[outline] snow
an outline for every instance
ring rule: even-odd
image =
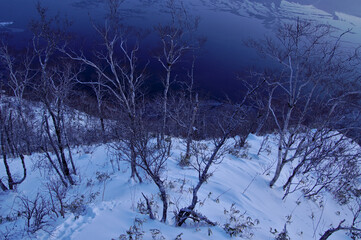
[[[226,155],[221,163],[213,166],[212,171],[213,175],[201,189],[199,193],[199,203],[196,210],[219,224],[215,227],[189,222],[184,227],[175,227],[173,211],[189,204],[191,199],[191,189],[198,179],[195,171],[190,168],[181,168],[176,164],[184,147],[183,139],[173,139],[173,150],[165,172],[167,189],[170,203],[167,223],[163,224],[158,220],[150,220],[148,216],[140,212],[136,205],[143,201],[142,192],[157,203],[153,209],[158,209],[157,218],[160,219],[161,211],[161,203],[155,186],[149,179],[144,183],[140,184],[129,180],[130,172],[127,162],[121,162],[119,171],[113,167],[110,160],[116,160],[115,156],[110,153],[107,145],[82,146],[74,149],[74,158],[79,174],[76,185],[69,190],[66,200],[70,203],[76,199],[82,199],[84,207],[79,213],[73,213],[67,212],[64,219],[60,217],[49,222],[44,231],[40,230],[35,233],[35,239],[118,239],[120,235],[125,233],[135,222],[144,233],[144,239],[152,239],[152,232],[160,239],[174,239],[181,234],[182,239],[227,239],[231,238],[223,229],[224,224],[228,221],[225,212],[230,210],[232,205],[244,215],[244,222],[248,216],[255,222],[257,218],[259,223],[249,230],[254,234],[253,239],[274,239],[272,232],[275,228],[279,233],[287,222],[287,228],[291,239],[316,239],[333,224],[335,227],[343,218],[350,219],[348,209],[337,204],[330,194],[326,194],[321,198],[313,201],[303,198],[302,193],[298,192],[289,195],[286,199],[282,200],[283,192],[280,186],[286,179],[286,170],[272,190],[268,185],[275,167],[274,162],[276,158],[277,140],[274,135],[269,135],[266,150],[257,155],[264,137],[251,135],[247,139],[246,148],[238,150]],[[18,197],[26,195],[31,199],[39,192],[46,197],[48,196],[45,185],[54,174],[35,167],[41,157],[41,153],[26,157],[29,175],[25,182],[19,186],[15,192],[0,193],[0,215],[3,219],[7,216],[16,216],[21,203]],[[10,228],[15,234],[13,239],[31,238],[24,231],[25,219],[20,217],[17,221],[11,221],[0,224],[0,234],[6,232]],[[348,239],[344,232],[333,234],[331,239]],[[11,168],[21,170],[19,161],[13,160]],[[229,140],[227,144],[233,144],[233,140]],[[4,177],[3,167],[0,173]]]
[[[301,1],[291,1],[283,0],[275,2],[267,1],[257,1],[244,0],[240,1],[208,1],[202,1],[202,4],[206,3],[214,10],[220,10],[231,13],[237,16],[241,16],[243,22],[248,21],[248,19],[260,19],[266,27],[270,29],[277,29],[285,23],[294,23],[296,18],[297,19],[303,20],[320,24],[328,24],[333,27],[334,33],[336,37],[343,32],[349,29],[352,29],[352,34],[348,34],[342,39],[345,41],[350,42],[354,45],[360,43],[361,33],[361,29],[360,24],[361,18],[351,15],[343,13],[338,11],[334,12],[328,12],[310,4],[299,3]],[[253,36],[256,32],[256,30],[252,29]],[[219,18],[222,19],[226,17],[226,15]]]
[[[13,24],[15,22],[0,22],[0,27],[5,27]]]

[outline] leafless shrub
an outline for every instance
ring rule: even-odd
[[[65,201],[67,193],[67,188],[58,180],[50,180],[50,183],[47,183],[46,185],[49,193],[51,205],[51,211],[55,213],[58,218],[59,215],[64,218],[65,216],[65,209],[66,203]]]
[[[21,200],[22,206],[21,210],[21,214],[26,220],[26,228],[28,232],[32,234],[36,232],[41,229],[46,230],[46,229],[50,224],[51,216],[51,212],[49,208],[49,204],[45,199],[45,198],[38,193],[35,197],[34,199],[28,199],[30,198],[23,196],[18,198]]]
[[[255,226],[259,224],[259,220],[257,219],[253,220],[250,216],[246,217],[246,212],[243,213],[235,207],[235,204],[232,204],[229,210],[224,209],[224,213],[226,216],[226,222],[223,226],[223,230],[224,229],[226,233],[230,235],[230,237],[240,237],[246,239],[250,239],[254,236],[253,230]]]

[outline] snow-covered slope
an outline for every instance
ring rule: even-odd
[[[158,219],[161,214],[161,203],[155,186],[150,179],[141,184],[129,180],[130,173],[128,164],[124,161],[118,164],[116,155],[112,154],[107,145],[83,146],[74,150],[74,157],[78,172],[77,185],[71,188],[64,200],[67,206],[65,218],[45,218],[44,228],[33,235],[26,234],[26,218],[20,216],[22,203],[21,199],[27,198],[31,200],[38,194],[49,200],[47,184],[54,175],[36,166],[46,164],[39,153],[26,158],[30,176],[12,193],[0,193],[0,214],[1,218],[0,235],[5,239],[4,234],[9,233],[9,239],[27,239],[31,238],[42,239],[119,239],[120,234],[125,234],[133,226],[132,230],[143,234],[143,239],[174,239],[178,236],[182,239],[228,239],[232,238],[223,229],[225,224],[248,223],[241,238],[266,239],[274,239],[276,230],[280,233],[286,224],[291,239],[319,239],[320,235],[332,225],[336,227],[342,219],[350,219],[351,215],[347,208],[338,205],[331,195],[326,194],[321,198],[307,201],[299,191],[282,200],[283,194],[281,187],[269,188],[268,184],[274,170],[276,140],[274,135],[270,135],[265,148],[258,154],[262,142],[264,137],[249,135],[245,149],[231,151],[224,156],[223,162],[212,167],[213,174],[207,183],[200,189],[197,211],[219,224],[215,227],[210,227],[203,224],[189,222],[183,227],[174,227],[173,211],[189,204],[191,197],[191,187],[196,183],[197,177],[196,172],[190,168],[180,168],[177,163],[184,148],[181,139],[174,139],[172,154],[167,164],[167,170],[163,173],[166,178],[168,195],[170,204],[168,221],[165,225],[158,220],[153,220],[143,213],[145,205],[142,192],[154,201],[154,209],[158,209]],[[333,235],[330,239],[348,239],[344,231]],[[11,166],[15,168],[18,163],[15,159]],[[285,176],[281,176],[279,184],[285,181]],[[4,176],[3,168],[0,168],[0,175]],[[228,144],[234,144],[233,139]],[[231,216],[236,217],[231,221]]]

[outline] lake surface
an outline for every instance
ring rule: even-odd
[[[298,18],[323,23],[329,23],[341,32],[351,28],[353,32],[346,37],[345,41],[355,44],[361,44],[361,2],[357,0],[258,0],[183,0],[185,7],[190,15],[201,17],[197,34],[207,39],[197,60],[196,67],[196,80],[201,88],[219,97],[225,93],[233,97],[237,97],[239,85],[236,79],[237,73],[243,72],[251,67],[261,67],[266,63],[259,58],[255,51],[244,46],[242,41],[252,38],[260,39],[267,35],[271,35],[282,23],[294,21]],[[89,40],[89,45],[95,34],[91,25],[90,20],[101,22],[106,14],[107,8],[104,0],[41,0],[42,5],[48,8],[48,15],[58,14],[73,21],[72,31]],[[31,36],[29,30],[29,22],[36,17],[35,0],[0,0],[0,31],[12,32],[14,44],[19,44]],[[156,24],[169,22],[169,16],[164,0],[125,0],[121,7],[121,13],[126,24],[153,31]],[[152,46],[157,41],[151,35],[143,39],[141,46],[144,52],[151,52]],[[151,59],[153,78],[160,77],[160,67],[155,60]]]

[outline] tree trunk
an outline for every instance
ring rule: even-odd
[[[131,157],[130,161],[131,167],[131,178],[135,180],[136,176],[139,182],[140,183],[144,182],[143,181],[139,174],[137,170],[137,163],[136,152],[133,139],[132,141],[131,139],[130,145]]]
[[[18,113],[22,122],[25,132],[25,133],[29,133],[30,132],[29,127],[26,120],[25,119],[24,115],[23,117],[22,109],[22,105],[20,104],[18,111]],[[27,136],[23,136],[25,137],[23,138],[26,143],[27,147],[28,154],[32,154],[30,153],[32,152],[31,145],[28,135]]]
[[[64,151],[64,148],[62,140],[62,133],[60,125],[60,121],[61,120],[57,121],[53,113],[51,112],[50,112],[53,122],[55,130],[55,132],[57,140],[57,146],[60,154],[61,160],[61,168],[66,179],[69,181],[70,185],[74,185],[75,184],[71,176],[70,172],[66,159]]]
[[[186,143],[186,151],[185,155],[183,159],[181,159],[180,166],[188,166],[190,161],[190,152],[192,140],[191,138],[187,138]]]
[[[164,85],[163,100],[163,123],[161,135],[161,140],[164,140],[164,137],[166,133],[167,118],[168,108],[167,110],[168,98],[168,93],[170,85],[171,69],[171,64],[167,70],[167,73]]]
[[[272,188],[280,176],[280,174],[283,168],[284,164],[282,161],[282,158],[281,161],[280,160],[277,164],[276,171],[274,176],[270,182],[269,186]]]
[[[101,128],[103,135],[105,133],[105,129],[104,118],[102,117],[100,117],[100,122]]]
[[[9,190],[1,180],[0,178],[0,188],[4,191],[8,191]]]
[[[269,185],[272,188],[278,179],[285,163],[286,162],[285,160],[287,156],[288,149],[286,149],[286,153],[283,153],[284,149],[283,147],[283,143],[286,134],[289,129],[288,128],[290,121],[293,109],[293,107],[290,107],[287,113],[286,117],[284,121],[284,125],[282,129],[278,123],[278,120],[276,116],[273,111],[269,104],[269,108],[272,112],[274,119],[279,127],[279,133],[280,137],[278,145],[277,165],[275,174]],[[292,100],[289,101],[292,102]]]
[[[43,148],[42,149],[44,152],[50,163],[54,169],[55,171],[58,175],[61,181],[65,187],[68,187],[68,185],[62,175],[60,171],[56,166],[56,165],[53,161],[49,153]]]
[[[147,197],[142,193],[143,196],[146,202],[149,215],[150,219],[153,220],[155,219],[152,208],[151,207],[150,203]]]
[[[8,188],[9,190],[13,190],[14,183],[10,169],[10,168],[7,161],[7,156],[5,152],[4,152],[5,150],[3,146],[3,145],[2,143],[3,159],[3,160],[7,176],[8,180]]]
[[[291,175],[288,179],[287,181],[283,186],[283,190],[284,190],[288,189],[287,190],[285,195],[286,197],[289,191],[290,186],[294,177],[296,176],[300,169],[305,163],[305,160],[304,160],[300,162],[293,171]]]
[[[160,192],[161,198],[163,205],[162,217],[161,222],[166,222],[167,218],[168,205],[166,192],[165,187],[162,181],[158,178],[157,179],[156,177],[155,182],[158,187]]]
[[[9,165],[8,165],[6,149],[5,142],[5,138],[4,134],[6,133],[1,133],[1,140],[0,138],[1,144],[1,148],[3,160],[4,165],[8,179],[8,189],[13,190],[13,180]],[[3,129],[4,132],[6,130],[4,129]],[[5,128],[5,126],[3,127]]]
[[[77,175],[77,173],[74,161],[72,155],[70,147],[68,142],[67,144],[68,154],[72,168],[74,176],[75,175]]]
[[[194,129],[193,129],[196,118],[196,117],[198,110],[198,103],[199,105],[198,98],[198,94],[196,94],[196,102],[192,112],[192,115],[190,124],[188,127],[187,135],[186,140],[186,151],[185,156],[181,163],[181,165],[185,166],[189,164],[190,156],[190,150],[193,139],[192,136]]]
[[[67,164],[64,152],[64,148],[63,150],[62,146],[58,146],[61,148],[59,150],[61,155],[61,159],[63,170],[64,175],[68,180],[70,184],[70,185],[74,185],[75,184],[71,176],[69,168]]]
[[[72,171],[74,172],[71,172],[75,175],[77,175],[77,173],[74,161],[73,159],[71,150],[69,142],[68,136],[65,129],[64,130],[65,144],[68,151],[69,160],[72,167]],[[65,124],[63,119],[63,121],[62,120],[64,126]],[[63,151],[65,150],[64,148],[66,147],[63,147]]]
[[[334,232],[338,231],[338,229],[337,229],[332,228],[328,230],[321,236],[320,240],[325,240],[329,238]]]
[[[23,177],[18,181],[14,182],[15,185],[21,184],[26,178],[27,174],[27,171],[25,163],[25,159],[23,155],[21,154],[19,154],[19,158],[20,157],[23,169]]]

